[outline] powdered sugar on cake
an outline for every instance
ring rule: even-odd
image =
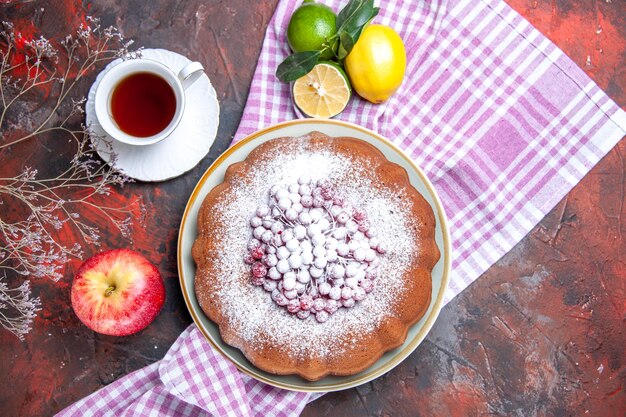
[[[222,274],[218,277],[214,297],[218,298],[224,317],[228,320],[231,331],[238,335],[252,350],[262,339],[290,352],[293,356],[305,358],[341,355],[352,342],[351,338],[374,331],[385,317],[392,315],[395,301],[403,292],[406,269],[418,251],[410,204],[402,189],[389,184],[379,184],[370,162],[336,153],[328,149],[313,150],[306,137],[279,144],[265,160],[260,160],[239,177],[232,179],[230,186],[219,198],[216,210],[223,235],[219,237],[225,249],[210,260]],[[269,189],[274,184],[287,188],[301,177],[308,177],[314,182],[322,179],[332,182],[334,191],[351,206],[364,209],[371,225],[376,225],[377,239],[386,243],[385,255],[379,259],[375,289],[351,308],[341,308],[322,322],[300,319],[275,303],[268,291],[252,283],[250,268],[244,261],[253,231],[249,221],[259,206],[267,204]]]

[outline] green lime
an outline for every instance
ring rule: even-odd
[[[329,45],[329,39],[336,34],[336,15],[332,9],[324,4],[312,2],[304,2],[292,15],[288,26],[287,35],[288,42],[293,52],[316,51],[329,47],[326,51],[322,53],[321,59],[325,60],[333,58],[334,54],[332,49]],[[338,46],[338,42],[333,42],[334,50]]]
[[[334,62],[322,62],[317,64],[309,73],[295,81],[292,88],[292,96],[295,104],[305,116],[316,118],[328,118],[336,116],[344,110],[350,99],[351,95],[351,88],[348,78],[342,68]]]

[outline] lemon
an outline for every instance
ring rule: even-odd
[[[336,116],[344,110],[351,96],[351,87],[345,72],[336,64],[332,62],[323,62],[317,64],[309,73],[295,81],[292,88],[293,100],[297,107],[307,116],[315,118],[328,118]]]
[[[351,51],[345,59],[344,65],[353,88],[360,96],[373,103],[381,103],[388,99],[400,86],[404,77],[406,66],[406,54],[403,42],[399,35],[390,27],[378,24],[374,24],[366,27]]]
[[[336,15],[332,9],[324,4],[312,2],[305,2],[292,14],[287,31],[287,36],[288,42],[293,52],[314,51],[319,51],[329,46],[322,54],[320,58],[323,60],[331,59],[334,55],[329,43],[331,37],[335,35],[337,31],[336,26]],[[335,41],[333,44],[335,50],[337,45]]]

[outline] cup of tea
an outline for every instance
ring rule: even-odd
[[[185,90],[203,74],[203,66],[198,62],[189,63],[177,73],[157,61],[140,58],[125,61],[110,69],[102,78],[97,88],[94,101],[96,117],[106,133],[115,140],[131,145],[148,145],[156,143],[164,139],[172,133],[182,118],[185,107]]]

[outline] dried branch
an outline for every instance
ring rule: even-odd
[[[7,284],[3,281],[7,276],[0,276],[0,325],[5,329],[11,332],[21,340],[24,340],[24,336],[30,331],[32,322],[40,308],[41,303],[39,297],[31,298],[31,293],[29,281],[24,281],[19,287],[10,289]]]
[[[41,178],[36,168],[24,167],[20,171],[0,175],[0,277],[6,278],[6,274],[60,280],[65,263],[74,258],[82,258],[83,244],[98,245],[101,237],[100,224],[94,224],[93,216],[103,219],[127,239],[131,238],[132,218],[143,218],[143,206],[137,198],[121,208],[102,203],[115,186],[121,186],[131,181],[128,177],[104,164],[97,155],[92,142],[98,140],[79,119],[83,117],[85,97],[76,97],[75,87],[84,76],[103,63],[119,57],[125,59],[137,57],[141,50],[130,52],[131,41],[125,41],[117,29],[111,27],[103,29],[97,19],[87,17],[88,25],[81,25],[76,32],[55,43],[43,37],[36,39],[25,39],[8,21],[0,24],[0,157],[20,146],[38,146],[32,142],[44,137],[54,137],[54,142],[72,147],[73,156],[61,172]],[[39,305],[38,299],[31,299],[29,282],[27,277],[22,285],[12,291],[0,281],[0,324],[21,338],[27,333]],[[12,306],[18,313],[9,317],[1,311]],[[77,241],[66,243],[62,236],[78,237]],[[80,211],[90,213],[91,221],[82,217]],[[24,123],[24,115],[36,114]],[[42,108],[43,112],[36,112],[31,109]]]

